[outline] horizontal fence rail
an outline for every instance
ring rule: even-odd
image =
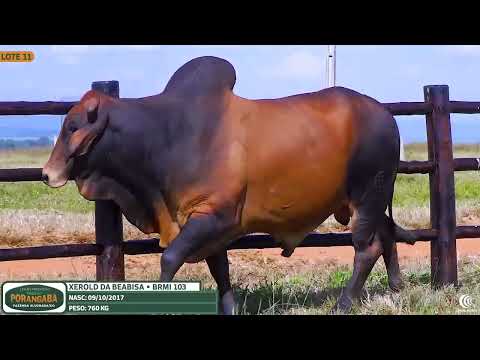
[[[68,257],[89,256],[93,256],[101,254],[104,246],[100,244],[69,244],[67,245],[56,245],[33,247],[0,249],[0,261],[6,261]],[[310,233],[298,247],[321,247],[344,246],[352,246],[352,237],[351,233]],[[228,250],[255,249],[279,248],[279,245],[270,234],[249,234],[237,240],[229,246]],[[160,247],[158,238],[153,238],[149,239],[144,239],[124,241],[122,244],[125,255],[137,255],[155,253],[162,253],[165,249]],[[473,238],[480,237],[480,226],[458,226],[456,229],[456,238]],[[419,229],[409,231],[419,237],[418,241],[427,242],[435,240],[437,236],[437,231],[433,229]],[[402,240],[398,242],[406,242]]]
[[[0,102],[0,115],[64,115],[78,102],[57,102],[48,101],[44,102]]]
[[[0,169],[0,182],[11,182],[32,181],[41,181],[42,173],[42,168],[18,168],[14,169]]]
[[[449,112],[453,113],[474,114],[480,113],[480,102],[457,101],[450,101],[449,104]]]
[[[15,102],[0,102],[0,115],[65,115],[79,101],[69,102],[60,102],[51,101],[37,102],[17,101]],[[392,115],[400,116],[405,115],[426,115],[432,111],[431,104],[423,102],[397,102],[395,103],[382,103],[383,106],[389,110]],[[458,101],[450,101],[448,105],[448,111],[451,113],[475,114],[480,113],[480,102]],[[121,100],[130,101],[134,99],[128,98],[121,98]]]
[[[11,182],[34,181],[41,181],[42,168],[15,168],[13,169],[0,169],[0,182]],[[434,168],[433,161],[400,161],[398,172],[404,174],[417,174],[415,173],[426,174],[432,172]],[[456,158],[454,161],[454,171],[475,171],[480,170],[480,158]],[[69,180],[73,180],[72,176]]]
[[[431,112],[431,108],[430,104],[423,102],[400,102],[396,103],[383,103],[383,105],[389,110],[392,115],[424,115]]]

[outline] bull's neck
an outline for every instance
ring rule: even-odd
[[[182,148],[178,145],[182,142],[191,126],[184,115],[182,106],[176,101],[160,96],[137,99],[137,101],[130,99],[126,102],[119,101],[110,113],[109,124],[100,142],[97,153],[100,167],[108,169],[109,173],[138,194],[142,192],[144,196],[151,196],[151,192],[163,191],[165,187],[165,181],[168,169],[177,152]]]
[[[199,167],[205,148],[205,144],[209,139],[218,118],[206,111],[192,111],[199,105],[188,103],[184,100],[159,96],[130,101],[126,103],[119,102],[116,108],[112,110],[109,125],[105,132],[100,150],[102,161],[102,167],[108,168],[108,172],[125,186],[129,187],[138,197],[142,197],[146,200],[161,196],[166,201],[169,208],[175,209],[177,200],[175,194],[181,185],[195,179],[199,174],[194,170]]]

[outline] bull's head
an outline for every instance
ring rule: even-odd
[[[100,94],[90,91],[81,99],[80,103],[76,105],[70,110],[65,119],[57,141],[51,154],[49,159],[43,168],[42,175],[42,180],[51,187],[60,187],[66,184],[69,178],[75,163],[76,158],[88,154],[92,149],[94,143],[103,133],[108,122],[108,113],[104,98]]]

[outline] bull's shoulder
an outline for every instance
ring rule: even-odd
[[[220,58],[209,56],[204,56],[189,61],[177,70],[170,79],[166,86],[164,93],[178,95],[176,96],[190,97],[220,94],[226,91],[231,91],[235,85],[236,79],[236,73],[234,67],[227,61]]]

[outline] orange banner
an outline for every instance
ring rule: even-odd
[[[31,62],[34,60],[35,56],[33,52],[31,51],[0,51],[0,62]]]

